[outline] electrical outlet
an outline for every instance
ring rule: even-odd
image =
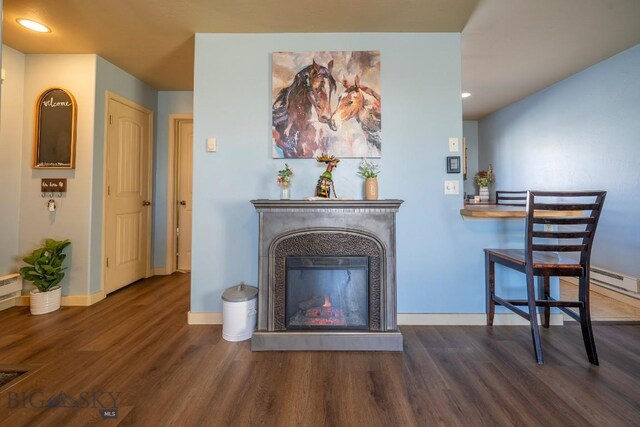
[[[447,195],[458,195],[459,193],[459,181],[457,180],[445,180],[444,183],[444,194]]]
[[[449,151],[452,152],[458,152],[459,150],[459,143],[458,138],[454,137],[450,137],[452,138],[449,138]]]

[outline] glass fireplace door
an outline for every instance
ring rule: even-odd
[[[368,268],[368,257],[345,257],[313,256],[311,257],[287,257],[286,262],[285,305],[286,329],[307,329],[311,330],[334,329],[369,329]]]

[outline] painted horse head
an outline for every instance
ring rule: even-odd
[[[336,91],[336,82],[332,75],[333,60],[331,60],[326,67],[317,64],[314,59],[312,64],[307,66],[297,73],[289,86],[280,90],[273,106],[273,115],[272,119],[274,140],[277,146],[282,150],[284,157],[302,157],[307,156],[315,150],[316,130],[312,123],[312,114],[314,110],[320,123],[329,124],[331,113],[331,94]]]
[[[336,91],[336,82],[332,75],[333,61],[332,59],[326,67],[317,64],[314,59],[312,64],[304,69],[300,73],[304,79],[307,97],[316,111],[319,121],[328,125],[331,115],[331,94]]]
[[[380,130],[380,99],[379,95],[369,88],[360,84],[360,77],[357,75],[352,86],[344,76],[342,84],[346,90],[339,98],[338,105],[331,117],[329,125],[332,130],[336,131],[340,125],[354,117],[360,122],[363,129],[373,132]]]
[[[273,105],[273,125],[277,127],[288,122],[295,122],[299,120],[307,123],[312,107],[316,112],[319,121],[328,124],[331,116],[331,94],[336,91],[336,82],[332,75],[333,59],[328,63],[327,67],[317,64],[314,59],[312,64],[307,66],[296,74],[291,85],[280,90],[278,96]],[[297,123],[298,128],[302,127],[303,123]]]

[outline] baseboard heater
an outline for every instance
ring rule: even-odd
[[[598,267],[591,267],[591,281],[592,283],[607,287],[626,291],[636,294],[640,294],[640,278],[628,276],[623,274],[611,271]]]
[[[590,272],[591,284],[600,286],[640,299],[640,278],[626,275],[621,273],[609,270],[599,267],[592,266]],[[577,279],[571,278],[570,282],[577,284]]]
[[[12,275],[0,276],[0,302],[10,300],[20,295],[22,288],[22,281],[19,274],[10,274]]]

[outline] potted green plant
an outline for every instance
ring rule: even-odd
[[[20,275],[24,279],[32,282],[36,289],[30,291],[30,301],[31,313],[35,315],[48,313],[60,309],[61,289],[59,285],[65,274],[64,271],[63,262],[67,255],[63,253],[63,250],[72,243],[68,239],[60,241],[52,239],[46,239],[42,246],[34,250],[31,254],[24,257],[23,260],[27,265],[20,269]]]
[[[290,193],[289,188],[291,184],[291,179],[294,175],[294,170],[285,162],[285,168],[279,171],[277,177],[277,182],[282,188],[281,195],[281,199],[290,199]]]
[[[488,189],[489,185],[495,181],[495,177],[493,173],[492,165],[490,164],[486,170],[481,170],[477,172],[474,178],[476,186],[479,188],[479,194],[481,202],[488,202],[489,198],[489,191]]]
[[[365,200],[378,200],[378,186],[377,177],[380,172],[380,166],[372,162],[367,161],[367,159],[363,158],[360,163],[359,168],[357,174],[365,179]]]

